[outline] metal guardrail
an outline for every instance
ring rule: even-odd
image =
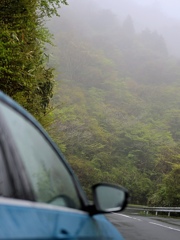
[[[126,208],[128,211],[132,211],[135,210],[140,212],[144,211],[143,212],[148,215],[151,212],[155,212],[156,217],[159,214],[157,213],[163,212],[164,214],[164,212],[168,214],[169,217],[171,214],[172,213],[180,213],[180,207],[140,207],[130,206]]]

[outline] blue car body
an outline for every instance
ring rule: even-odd
[[[2,193],[0,197],[0,239],[7,240],[11,239],[18,240],[22,239],[24,240],[67,239],[71,240],[72,239],[84,239],[96,239],[100,240],[103,239],[122,240],[123,238],[119,232],[106,218],[103,214],[98,214],[91,216],[87,210],[88,202],[86,197],[75,175],[59,149],[38,122],[25,110],[14,101],[3,93],[0,91],[0,162],[3,170],[6,169],[8,173],[2,176],[1,180],[8,177],[10,183],[6,183],[7,188],[10,188],[9,192],[14,192],[10,194],[5,188],[2,189]],[[72,180],[80,207],[69,207],[65,205],[52,204],[45,201],[37,200],[33,192],[33,185],[28,176],[28,170],[21,159],[21,152],[18,148],[18,143],[23,146],[24,142],[16,143],[16,135],[19,141],[23,130],[17,128],[16,123],[11,117],[7,117],[10,111],[16,116],[29,124],[46,142],[56,156],[66,169],[69,176]],[[13,127],[16,128],[15,133],[11,135]],[[39,151],[40,152],[45,150],[38,147]],[[30,136],[27,133],[27,140]],[[6,117],[6,108],[8,113]],[[21,187],[24,190],[21,192]],[[17,135],[19,131],[21,134]],[[6,129],[8,132],[6,135]],[[13,185],[13,187],[8,185]]]

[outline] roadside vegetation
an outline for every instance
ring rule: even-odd
[[[53,94],[53,87],[54,83],[53,68],[48,65],[48,55],[46,52],[46,45],[51,43],[51,35],[45,25],[45,18],[57,15],[57,8],[61,3],[67,4],[65,0],[31,0],[33,1],[25,0],[1,0],[0,3],[0,89],[18,102],[34,115],[37,119],[41,119],[48,110],[50,106],[49,104]]]
[[[90,197],[90,186],[100,181],[116,183],[125,186],[131,193],[131,203],[156,206],[180,206],[180,61],[169,54],[163,36],[147,29],[139,33],[135,31],[132,18],[129,16],[121,22],[109,11],[96,11],[92,8],[88,13],[85,5],[81,6],[83,11],[79,11],[78,6],[75,2],[69,11],[64,11],[59,19],[53,19],[49,24],[49,29],[54,33],[56,47],[46,49],[51,37],[44,24],[43,17],[50,17],[56,13],[56,7],[60,4],[66,4],[66,1],[30,1],[26,0],[16,1],[9,0],[0,2],[0,80],[0,89],[12,97],[27,109],[42,123],[61,149],[79,178],[86,192]],[[48,62],[48,53],[53,54],[53,61]],[[56,78],[54,77],[53,68],[56,72]],[[86,21],[81,21],[86,15]],[[49,3],[54,2],[54,6]]]

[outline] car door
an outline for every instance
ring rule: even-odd
[[[26,112],[13,101],[1,93],[0,96],[0,117],[1,147],[0,156],[5,177],[2,178],[1,186],[5,189],[9,189],[9,194],[2,191],[0,201],[0,239],[95,239],[121,239],[120,235],[114,227],[108,222],[104,216],[98,215],[91,217],[85,210],[88,203],[86,198],[77,180],[62,154],[39,124],[35,121],[33,117]]]

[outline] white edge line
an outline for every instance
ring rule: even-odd
[[[131,217],[127,215],[115,213],[112,214],[115,214],[128,218],[140,221],[142,221],[142,220],[137,218]]]
[[[169,229],[176,231],[179,231],[180,233],[180,229],[178,229],[170,227],[163,225],[152,222],[148,222],[151,224],[155,225]]]

